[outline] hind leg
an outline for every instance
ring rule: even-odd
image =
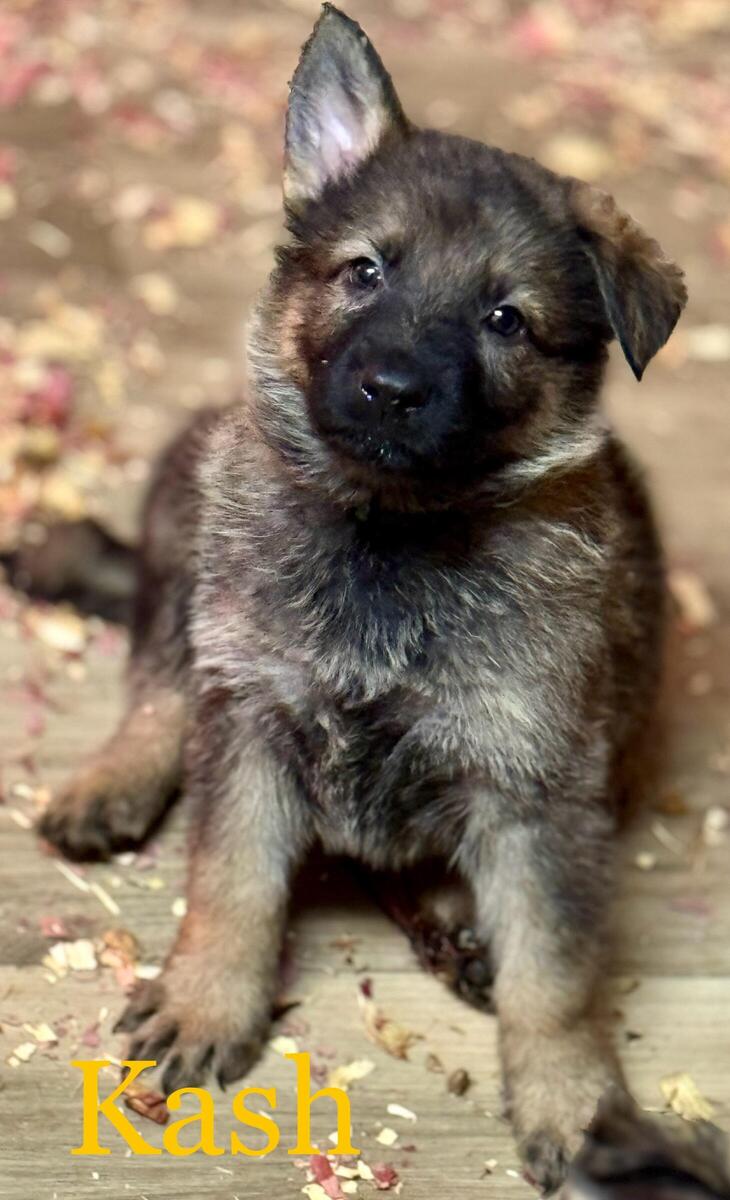
[[[119,727],[109,741],[83,765],[51,803],[40,823],[40,834],[70,858],[104,858],[121,849],[139,845],[159,821],[176,794],[180,780],[183,737],[186,717],[185,689],[188,659],[188,606],[192,588],[193,545],[197,515],[196,466],[206,430],[217,416],[205,413],[173,445],[163,459],[146,506],[142,541],[138,558],[138,584],[133,627],[129,683],[130,703]]]
[[[364,886],[383,910],[405,933],[421,966],[436,976],[468,1003],[484,1011],[492,1011],[491,993],[493,973],[489,946],[477,937],[473,891],[467,882],[440,862],[429,860],[415,867],[397,872],[362,872],[361,877]]]
[[[71,859],[98,859],[141,844],[166,811],[175,796],[180,782],[183,734],[185,723],[184,674],[186,647],[184,590],[176,584],[174,576],[158,581],[158,591],[152,590],[142,561],[139,608],[144,610],[144,621],[138,621],[132,646],[128,708],[116,732],[73,776],[52,801],[40,822],[39,833]]]
[[[150,680],[148,687],[136,694],[118,729],[105,745],[85,763],[53,800],[41,820],[39,830],[42,836],[71,859],[98,859],[141,844],[166,811],[179,784],[181,750],[185,711],[183,695],[172,688],[155,686]]]

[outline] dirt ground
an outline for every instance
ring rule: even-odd
[[[611,365],[606,401],[616,423],[649,471],[668,550],[678,613],[669,669],[666,771],[655,801],[628,836],[609,991],[628,1076],[643,1106],[664,1109],[663,1078],[688,1071],[723,1129],[730,1130],[730,556],[730,203],[730,35],[727,0],[535,0],[403,0],[353,3],[348,8],[374,38],[413,118],[535,155],[554,168],[595,180],[613,192],[686,269],[691,300],[679,328],[638,386],[617,354]],[[41,520],[95,515],[123,536],[134,537],[139,502],[154,454],[193,409],[227,400],[241,378],[246,309],[269,268],[279,231],[281,132],[287,82],[318,7],[307,0],[262,4],[213,0],[2,0],[0,28],[0,546],[40,536]],[[406,942],[371,905],[345,864],[327,867],[293,917],[286,991],[296,1001],[250,1083],[278,1089],[282,1145],[266,1159],[130,1157],[116,1134],[106,1130],[107,1158],[73,1158],[81,1127],[81,1084],[73,1058],[120,1058],[124,1043],[110,1032],[133,976],[159,966],[182,903],[184,811],[145,853],[73,872],[41,852],[30,827],[54,787],[111,728],[120,707],[125,637],[114,627],[30,605],[0,587],[0,881],[0,1197],[72,1200],[90,1196],[286,1200],[311,1184],[307,1161],[287,1156],[294,1132],[293,1066],[281,1056],[294,1047],[310,1051],[318,1084],[335,1068],[359,1059],[371,1065],[350,1090],[356,1144],[366,1165],[343,1196],[395,1192],[414,1199],[528,1196],[501,1111],[493,1021],[467,1008],[420,972]],[[420,1037],[401,1061],[366,1037],[357,994],[364,978],[384,1012]],[[334,1114],[324,1102],[314,1116],[314,1135],[326,1149]],[[472,1084],[462,1097],[448,1093],[446,1079],[456,1068],[467,1068]],[[227,1099],[216,1090],[221,1145],[232,1125]],[[161,1126],[129,1113],[147,1140],[160,1146]],[[117,1079],[111,1066],[103,1077],[106,1092]]]

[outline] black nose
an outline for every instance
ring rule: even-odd
[[[384,413],[388,410],[400,412],[405,412],[422,407],[426,403],[427,397],[424,381],[415,371],[406,367],[390,367],[383,366],[366,369],[360,378],[360,390],[365,400]]]

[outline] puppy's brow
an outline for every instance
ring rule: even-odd
[[[380,257],[380,252],[375,242],[366,236],[359,236],[332,244],[330,257],[333,263],[340,263],[363,257]]]

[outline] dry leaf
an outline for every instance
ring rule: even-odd
[[[730,815],[725,807],[713,806],[705,812],[702,824],[702,837],[705,845],[715,847],[723,844],[726,840],[730,831]]]
[[[20,329],[16,340],[15,351],[20,357],[37,358],[58,361],[86,361],[95,356],[101,349],[105,323],[99,314],[76,305],[66,304],[56,304],[52,309],[48,320],[30,321]]]
[[[636,855],[635,862],[636,867],[643,871],[652,871],[656,866],[657,860],[656,855],[648,851],[642,851]]]
[[[541,157],[547,166],[558,173],[573,175],[590,182],[599,179],[609,171],[612,165],[611,155],[605,146],[593,139],[579,134],[564,133],[552,138],[544,145]]]
[[[296,1042],[293,1038],[283,1035],[279,1035],[270,1040],[269,1045],[271,1049],[282,1056],[293,1053],[297,1053],[299,1048]]]
[[[146,226],[144,235],[146,244],[151,250],[162,251],[178,247],[193,248],[205,244],[218,232],[222,223],[221,212],[218,206],[202,198],[193,196],[179,196],[173,200],[166,212],[149,220]]]
[[[58,942],[51,946],[48,953],[42,962],[59,976],[63,976],[70,970],[76,971],[93,970],[97,968],[97,961],[93,943],[90,939],[80,939],[70,942]]]
[[[708,363],[722,363],[730,360],[730,327],[718,324],[712,324],[693,328],[685,331],[685,342],[688,357],[696,361]]]
[[[177,308],[179,301],[179,294],[174,281],[164,274],[156,272],[151,272],[134,277],[131,282],[131,288],[135,295],[139,297],[151,313],[162,316],[171,314]]]
[[[684,633],[691,634],[705,629],[714,624],[717,616],[715,606],[704,583],[697,574],[691,571],[675,568],[669,572],[668,581],[670,591],[679,611],[680,625]]]
[[[415,1033],[384,1015],[372,999],[361,991],[358,996],[359,1005],[362,1012],[366,1035],[394,1058],[407,1059],[409,1050],[413,1043],[421,1039],[421,1035]]]
[[[26,1024],[23,1026],[24,1030],[33,1036],[38,1043],[45,1044],[54,1043],[58,1041],[56,1033],[47,1023],[44,1022],[38,1025]]]
[[[385,1191],[394,1188],[398,1190],[399,1177],[397,1172],[391,1165],[379,1163],[372,1168],[373,1180],[377,1190]]]
[[[129,989],[137,977],[136,966],[140,949],[138,942],[130,932],[124,929],[112,929],[105,932],[102,936],[102,945],[99,951],[98,957],[101,964],[114,970],[116,980],[119,986],[125,990]]]
[[[25,615],[25,625],[36,638],[51,648],[67,653],[81,653],[85,647],[87,640],[87,629],[84,621],[69,610],[58,608],[29,608]]]
[[[125,1106],[160,1125],[166,1124],[169,1118],[169,1112],[164,1096],[135,1083],[130,1083],[125,1090],[124,1097]]]
[[[5,220],[11,218],[17,210],[17,197],[14,188],[7,181],[0,181],[0,220]]]
[[[673,1111],[686,1120],[711,1120],[714,1114],[714,1109],[711,1103],[703,1097],[692,1077],[687,1072],[681,1072],[663,1078],[660,1082],[660,1089],[665,1100]]]
[[[358,1059],[334,1068],[329,1074],[328,1085],[347,1091],[350,1084],[363,1078],[371,1073],[375,1065],[372,1061],[365,1059]]]
[[[14,1049],[8,1061],[14,1058],[17,1062],[11,1065],[28,1062],[38,1049],[37,1043],[27,1042],[19,1045]]]
[[[471,1085],[471,1079],[468,1072],[462,1068],[456,1068],[448,1077],[446,1086],[448,1091],[454,1095],[460,1096],[464,1095]]]

